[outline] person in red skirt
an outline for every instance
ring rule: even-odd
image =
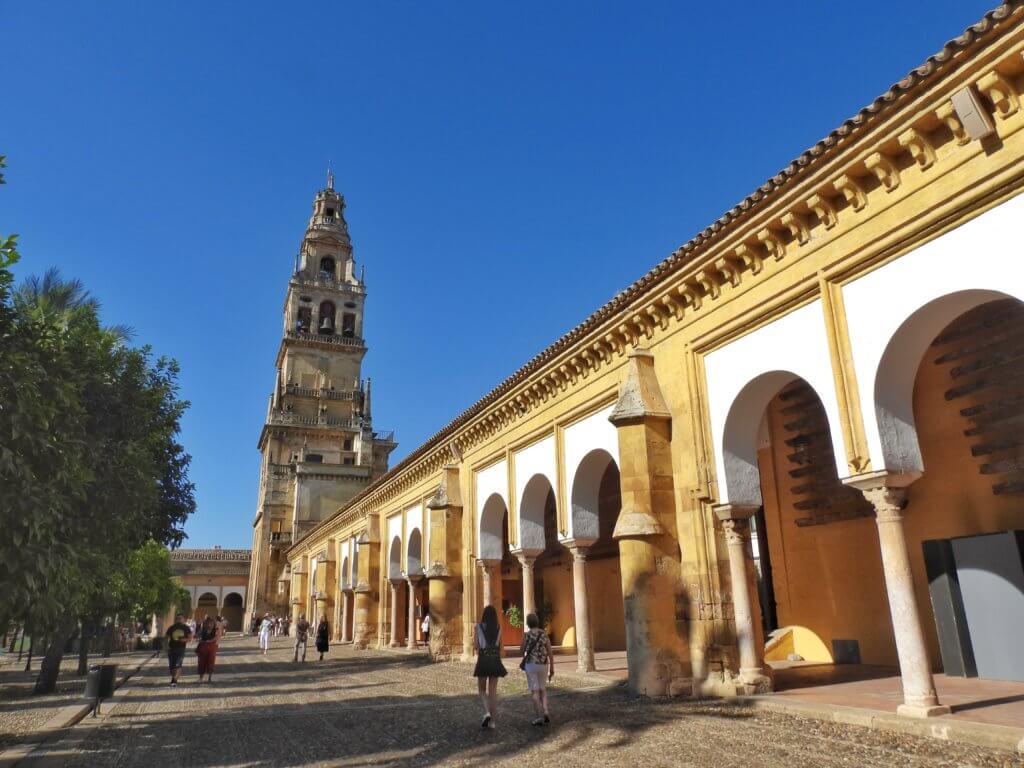
[[[197,649],[199,682],[203,682],[203,676],[206,675],[208,682],[212,682],[212,676],[214,669],[218,644],[218,631],[217,624],[211,616],[207,615],[198,629],[196,635],[198,642]]]

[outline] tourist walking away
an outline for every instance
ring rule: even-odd
[[[421,626],[421,630],[423,641],[425,644],[429,645],[430,621],[430,616],[428,611],[425,611],[422,618]]]
[[[473,674],[478,680],[478,691],[485,713],[481,721],[481,728],[496,728],[497,687],[499,678],[506,676],[507,672],[501,660],[501,634],[496,609],[491,604],[484,608],[480,622],[475,626],[473,636],[474,649],[478,655]]]
[[[265,656],[269,649],[270,636],[273,626],[273,620],[268,612],[264,616],[259,627],[259,648]]]
[[[212,678],[217,652],[218,630],[216,622],[211,616],[207,615],[197,631],[197,649],[199,682],[201,683],[205,674],[207,677],[207,681],[212,683]]]
[[[520,666],[526,673],[528,688],[530,692],[536,716],[531,723],[535,726],[542,726],[550,722],[546,689],[546,684],[554,678],[554,661],[551,643],[546,633],[540,626],[539,617],[534,612],[526,616],[527,631],[524,635],[521,646],[522,660]]]
[[[308,632],[310,628],[310,624],[305,618],[304,614],[300,614],[299,618],[295,625],[296,632],[295,637],[295,647],[293,661],[298,662],[300,647],[301,645],[301,661],[305,663],[308,637]]]
[[[316,628],[315,640],[316,648],[319,653],[319,659],[323,661],[324,655],[329,649],[329,637],[330,631],[329,624],[325,616],[321,616],[320,620]]]
[[[165,633],[167,641],[169,671],[171,679],[170,686],[176,686],[183,663],[188,642],[192,635],[192,631],[184,619],[184,615],[179,613],[175,615],[175,620]]]

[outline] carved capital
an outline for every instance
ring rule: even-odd
[[[991,101],[1000,119],[1005,119],[1016,113],[1019,108],[1019,98],[1012,84],[1000,72],[992,71],[985,75],[978,81],[977,86]]]
[[[908,150],[915,161],[922,170],[930,168],[934,163],[936,159],[935,149],[930,140],[922,131],[912,127],[900,134],[898,138],[899,144]]]
[[[744,545],[748,526],[747,521],[739,519],[726,519],[721,522],[727,545],[731,547]]]
[[[869,171],[873,173],[887,192],[891,192],[898,188],[900,183],[900,176],[898,170],[887,156],[879,152],[874,152],[865,159],[865,164]]]
[[[862,185],[852,177],[847,174],[842,174],[833,181],[833,185],[838,192],[843,195],[849,205],[856,211],[862,210],[867,204],[867,198],[866,193]]]
[[[902,512],[908,501],[907,488],[921,476],[921,472],[896,473],[883,470],[849,477],[842,480],[843,484],[859,490],[872,505],[875,510],[877,523],[899,522],[902,518]]]

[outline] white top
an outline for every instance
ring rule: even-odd
[[[268,618],[264,618],[261,623],[260,628],[260,633],[269,633],[273,624],[272,620]]]
[[[482,623],[476,625],[477,641],[477,645],[479,649],[491,647],[501,648],[502,647],[500,626],[497,637],[497,641],[494,646],[491,646],[487,643]]]

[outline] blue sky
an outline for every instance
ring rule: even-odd
[[[141,341],[181,361],[183,395],[193,403],[183,425],[200,507],[188,524],[188,546],[250,546],[258,470],[256,443],[272,384],[285,287],[314,195],[332,161],[368,287],[365,373],[373,377],[375,426],[398,430],[397,461],[504,378],[984,14],[989,3],[955,0],[838,3],[524,2],[139,3],[0,2],[4,54],[0,63],[0,153],[8,155],[8,186],[0,188],[0,232],[20,232],[23,257],[18,276],[57,264],[66,276],[79,276],[103,302],[105,323],[128,323]]]

